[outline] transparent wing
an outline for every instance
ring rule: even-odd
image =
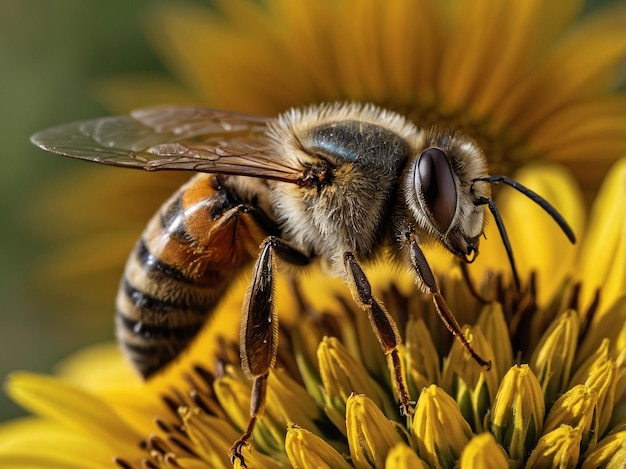
[[[254,176],[295,182],[301,177],[303,168],[291,166],[276,153],[275,148],[266,135],[271,118],[192,107],[165,106],[135,110],[126,116],[114,116],[65,124],[38,132],[31,137],[31,141],[42,149],[65,156],[101,163],[150,170],[182,170]]]

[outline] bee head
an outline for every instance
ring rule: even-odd
[[[419,227],[432,237],[440,242],[451,252],[467,262],[472,262],[478,253],[479,239],[483,232],[485,219],[484,206],[492,213],[504,245],[513,273],[515,283],[519,287],[520,283],[511,246],[502,219],[495,203],[491,198],[490,186],[501,182],[514,188],[536,203],[552,217],[571,242],[575,242],[574,232],[559,212],[542,197],[518,182],[506,176],[488,175],[486,158],[475,142],[459,132],[441,130],[436,128],[425,132],[420,148],[411,162],[404,181],[406,202]]]
[[[451,252],[467,262],[471,262],[478,253],[479,241],[484,225],[484,208],[475,204],[476,200],[490,197],[489,184],[475,180],[487,174],[486,160],[482,152],[472,140],[455,131],[447,131],[435,128],[424,132],[423,149],[411,162],[405,181],[407,203],[419,227],[441,243]]]

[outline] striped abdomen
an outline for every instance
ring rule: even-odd
[[[272,229],[272,222],[256,208],[243,202],[234,191],[221,184],[220,176],[202,174],[195,177],[168,200],[150,221],[128,259],[117,297],[116,330],[119,343],[140,373],[146,378],[168,363],[184,349],[198,332],[225,291],[241,269],[257,256],[259,245]]]

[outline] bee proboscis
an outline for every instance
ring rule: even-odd
[[[560,214],[545,199],[508,177],[489,175],[486,156],[471,138],[453,129],[435,127],[421,130],[400,115],[369,104],[334,103],[289,110],[275,119],[192,107],[167,106],[136,110],[127,116],[114,116],[62,125],[36,133],[31,140],[41,148],[62,155],[107,164],[150,170],[188,170],[200,173],[173,195],[150,221],[127,262],[117,297],[116,332],[122,348],[141,374],[146,378],[174,359],[187,346],[210,315],[217,302],[239,272],[256,259],[242,314],[240,351],[243,370],[254,381],[249,425],[230,450],[231,460],[244,461],[241,450],[250,438],[264,405],[267,376],[276,359],[278,334],[273,292],[277,262],[303,267],[314,261],[322,262],[348,284],[355,302],[366,312],[383,350],[393,361],[392,379],[399,397],[401,413],[408,415],[412,410],[397,345],[402,341],[393,318],[374,295],[361,265],[378,257],[384,250],[414,273],[419,287],[431,295],[441,319],[481,367],[492,365],[472,348],[442,295],[420,246],[425,240],[438,242],[465,264],[475,259],[485,222],[485,206],[492,212],[507,250],[515,281],[519,284],[510,244],[489,188],[500,181],[519,190],[546,210],[574,243],[574,234]]]

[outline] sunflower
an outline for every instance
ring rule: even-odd
[[[279,311],[285,313],[278,367],[270,376],[266,413],[254,433],[251,451],[244,451],[249,466],[274,467],[332,461],[332,467],[404,466],[468,464],[488,453],[492,468],[502,463],[546,465],[547,458],[582,460],[592,468],[623,446],[624,342],[624,227],[614,220],[624,220],[624,162],[619,163],[608,178],[588,221],[584,205],[611,163],[626,153],[626,95],[618,90],[626,49],[623,21],[626,4],[619,2],[583,15],[582,2],[473,2],[468,0],[396,2],[322,0],[317,2],[218,0],[210,7],[167,3],[148,14],[146,31],[179,83],[157,77],[111,79],[99,85],[100,98],[115,110],[162,103],[187,103],[271,115],[291,107],[322,101],[351,100],[372,102],[405,115],[419,125],[451,125],[474,137],[487,153],[492,173],[519,171],[517,178],[550,200],[584,239],[581,247],[567,247],[561,234],[518,195],[503,191],[499,200],[525,282],[521,294],[511,287],[504,253],[497,241],[486,242],[471,274],[490,304],[482,305],[467,292],[450,260],[439,252],[426,253],[441,277],[447,299],[463,324],[479,324],[465,331],[475,348],[494,361],[494,372],[477,371],[441,327],[410,279],[382,264],[367,272],[378,295],[396,315],[405,341],[402,353],[411,395],[417,400],[414,420],[401,419],[388,380],[387,364],[361,314],[352,310],[350,296],[343,285],[314,272],[296,290],[287,278],[279,289]],[[145,384],[134,378],[115,351],[107,347],[85,352],[67,364],[58,379],[17,372],[8,382],[9,395],[42,418],[8,424],[1,430],[0,462],[11,467],[108,467],[113,456],[120,467],[212,467],[229,466],[225,453],[247,423],[250,385],[240,373],[232,341],[243,291],[241,286],[220,306],[220,315],[176,363]],[[108,252],[75,242],[62,257],[77,259],[74,271],[42,276],[66,284],[68,276],[96,271],[104,262],[114,271],[131,245],[126,232],[120,232]],[[168,196],[172,176],[137,175],[108,172],[109,182],[119,188],[119,178],[134,178],[125,197],[153,209]],[[83,176],[82,203],[107,208],[97,215],[133,226],[139,217],[128,204],[117,199],[92,204],[90,187],[103,185],[98,172]],[[62,189],[61,202],[47,205],[55,220],[78,200]],[[97,301],[98,291],[90,289],[85,301]],[[490,240],[498,238],[491,223],[486,234]],[[559,165],[568,165],[574,178]]]
[[[248,467],[456,467],[575,467],[618,467],[626,449],[626,281],[624,257],[626,225],[613,222],[626,219],[626,157],[609,174],[591,212],[590,229],[577,251],[574,267],[545,306],[536,299],[542,285],[534,274],[527,277],[520,292],[499,274],[484,277],[480,294],[490,299],[485,304],[472,294],[458,271],[450,270],[439,279],[453,308],[463,314],[464,330],[472,345],[494,363],[491,372],[478,366],[441,326],[429,298],[417,291],[411,278],[386,264],[370,267],[374,291],[393,313],[405,341],[401,350],[408,386],[416,403],[413,417],[401,416],[386,362],[367,318],[353,303],[346,285],[315,270],[299,283],[282,276],[277,289],[278,311],[295,311],[282,323],[277,367],[270,372],[265,412],[243,452]],[[4,467],[111,467],[112,461],[122,468],[205,468],[231,467],[227,452],[247,424],[251,385],[239,368],[238,343],[209,324],[188,351],[149,382],[140,382],[129,370],[115,345],[94,346],[66,362],[56,377],[15,372],[6,383],[10,397],[38,416],[13,422],[0,427],[0,465]],[[220,306],[217,317],[238,316],[246,283],[240,283]],[[584,306],[581,286],[617,275],[593,293],[594,299]],[[609,250],[617,255],[597,257],[596,245],[616,240]],[[547,231],[537,235],[537,244],[550,243],[561,234]],[[517,210],[517,199],[504,202],[508,210]],[[544,167],[530,172],[545,176]],[[573,210],[586,210],[580,203]]]

